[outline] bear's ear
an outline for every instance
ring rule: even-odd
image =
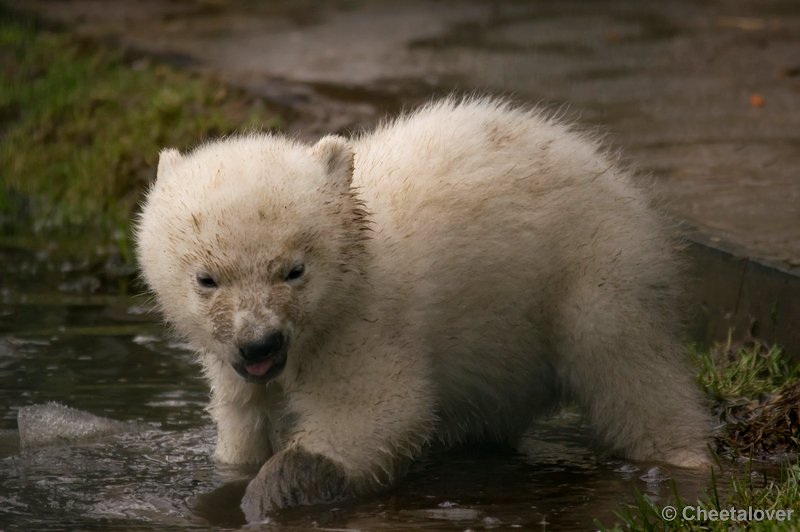
[[[354,167],[354,155],[352,149],[345,138],[338,136],[330,135],[324,137],[317,142],[312,149],[313,157],[321,163],[327,172],[328,178],[338,184],[349,188],[352,178]]]
[[[182,157],[180,153],[177,149],[169,148],[165,148],[160,151],[157,172],[157,178],[162,178]]]

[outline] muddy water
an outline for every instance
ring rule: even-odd
[[[0,457],[0,530],[84,529],[102,526],[127,529],[238,527],[245,525],[237,506],[249,472],[220,466],[212,462],[214,431],[203,409],[208,393],[186,348],[168,338],[142,299],[118,291],[126,272],[101,257],[81,264],[62,260],[36,246],[0,248]],[[294,510],[272,518],[271,525],[371,530],[520,528],[546,530],[588,529],[598,520],[609,525],[615,521],[614,513],[634,501],[634,490],[645,492],[664,505],[672,490],[670,474],[684,496],[693,497],[707,480],[684,472],[650,471],[651,466],[605,459],[592,451],[585,428],[576,414],[568,412],[546,422],[525,442],[523,455],[506,450],[468,449],[430,457],[418,464],[399,488],[369,500],[337,507]],[[17,413],[20,407],[55,401],[108,418],[143,422],[144,430],[81,443],[63,444],[20,450],[17,443]]]

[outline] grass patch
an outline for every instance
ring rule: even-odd
[[[695,358],[700,368],[699,380],[713,401],[714,411],[724,428],[716,438],[716,450],[720,455],[734,459],[753,457],[764,460],[797,455],[800,448],[800,364],[793,363],[780,348],[753,341],[734,347],[729,335],[727,342],[716,346],[707,352],[695,352]]]
[[[707,351],[694,350],[694,356],[700,370],[698,379],[714,403],[714,409],[724,427],[716,439],[717,453],[734,459],[751,458],[743,472],[734,475],[723,484],[712,474],[710,490],[697,501],[688,501],[682,498],[675,487],[670,501],[660,505],[639,491],[635,495],[635,503],[617,515],[622,521],[610,529],[597,522],[600,529],[645,531],[660,530],[744,530],[769,531],[797,530],[800,522],[800,461],[797,457],[800,450],[800,365],[793,363],[780,348],[753,342],[735,346],[729,337],[726,343],[717,345]],[[764,474],[753,474],[751,469],[756,462],[752,458],[785,458],[779,478],[769,478]],[[759,520],[756,514],[723,515],[733,509],[740,510],[757,509],[765,512],[792,511],[791,518],[780,522],[774,512],[771,520],[765,515]],[[664,519],[662,511],[667,504],[675,508],[676,517],[672,520]],[[683,519],[684,514],[693,519]]]
[[[717,345],[708,351],[693,349],[693,356],[700,370],[698,379],[703,387],[715,402],[728,401],[737,401],[743,398],[748,399],[778,392],[788,381],[797,380],[800,375],[800,365],[794,364],[785,356],[781,348],[777,346],[767,346],[754,342],[748,345],[734,346],[730,334],[726,343]]]
[[[28,232],[65,235],[84,234],[101,242],[116,239],[124,252],[129,239],[131,216],[144,190],[154,176],[159,150],[165,146],[187,149],[201,140],[243,130],[280,128],[281,120],[258,99],[212,80],[155,63],[144,57],[135,57],[69,35],[41,27],[31,20],[0,9],[0,167],[3,173],[0,189],[0,226],[6,232]]]

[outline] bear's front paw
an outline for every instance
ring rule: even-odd
[[[257,475],[248,485],[243,498],[241,506],[248,522],[261,520],[272,511],[289,507],[336,502],[347,498],[350,494],[349,483],[344,469],[338,464],[325,456],[308,452],[299,448],[285,450],[275,455],[264,464]]]

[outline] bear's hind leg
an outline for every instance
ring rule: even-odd
[[[711,423],[700,390],[692,375],[687,354],[673,334],[670,326],[648,309],[629,305],[600,308],[596,305],[573,307],[575,313],[569,321],[570,327],[559,340],[559,372],[565,385],[582,407],[598,436],[613,451],[629,459],[660,461],[684,467],[700,467],[710,464],[708,445]]]

